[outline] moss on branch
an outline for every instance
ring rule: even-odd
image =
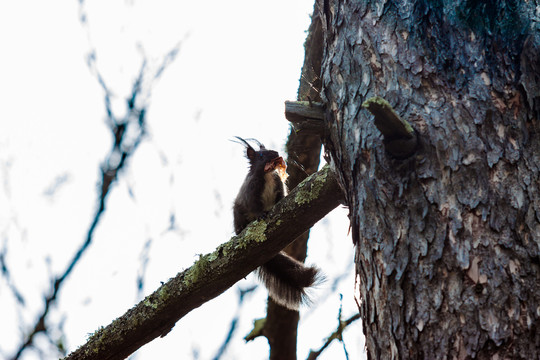
[[[267,261],[338,205],[342,197],[337,181],[327,165],[320,171],[312,175],[273,208],[265,218],[253,222],[241,233],[218,247],[212,253],[201,255],[193,265],[164,284],[134,307],[106,327],[101,328],[88,339],[87,343],[69,355],[66,359],[72,360],[91,359],[124,359],[143,345],[157,337],[166,335],[181,318],[192,310],[225,291],[260,265]]]

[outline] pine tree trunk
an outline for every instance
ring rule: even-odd
[[[540,359],[540,199],[539,178],[540,156],[540,34],[538,1],[418,0],[374,0],[352,1],[325,0],[318,3],[323,27],[322,97],[326,105],[329,133],[325,143],[347,196],[355,245],[360,305],[369,359],[505,358]],[[414,128],[414,147],[400,153],[400,145],[392,149],[394,138],[362,104],[375,95],[385,99],[400,117]]]

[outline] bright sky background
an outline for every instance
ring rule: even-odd
[[[181,41],[180,53],[148,93],[148,134],[109,195],[106,211],[91,246],[68,279],[48,320],[50,330],[62,325],[68,350],[75,350],[98,326],[105,326],[141,300],[135,285],[147,254],[143,296],[150,294],[163,282],[191,265],[201,253],[210,252],[233,235],[231,205],[246,173],[247,163],[241,146],[229,141],[234,135],[257,138],[269,148],[282,151],[290,127],[284,116],[284,100],[295,100],[304,53],[303,48],[314,0],[242,1],[95,0],[83,2],[82,8],[77,0],[24,0],[0,2],[0,176],[0,250],[11,277],[0,277],[0,358],[12,356],[23,336],[35,322],[53,278],[62,272],[84,239],[95,211],[99,170],[113,140],[105,122],[104,92],[85,61],[90,53],[95,50],[97,67],[112,93],[114,114],[120,118],[125,112],[125,101],[145,56],[152,75],[166,54]],[[344,319],[355,314],[353,249],[345,209],[338,209],[313,228],[307,261],[321,267],[328,280],[314,292],[315,306],[303,309],[299,330],[298,359],[305,359],[310,349],[318,349],[336,326],[342,293]],[[224,294],[184,317],[166,337],[151,342],[136,353],[136,359],[212,359],[224,340],[231,321],[238,311],[238,287],[247,288],[257,283],[252,274]],[[245,345],[242,339],[251,329],[252,321],[265,315],[266,293],[262,285],[243,302],[238,327],[223,359],[267,359],[268,343],[262,337]],[[344,335],[351,360],[365,357],[359,320]],[[47,339],[41,335],[36,342],[38,349],[26,352],[23,359],[57,359]],[[335,342],[320,359],[345,359],[342,345]],[[21,306],[8,286],[10,281],[22,294],[26,305]],[[84,25],[80,20],[82,13],[87,17]],[[171,213],[176,221],[171,229]]]

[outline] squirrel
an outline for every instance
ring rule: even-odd
[[[255,150],[246,140],[236,136],[246,148],[246,154],[250,164],[249,171],[234,202],[233,209],[235,233],[239,234],[250,222],[262,217],[279,201],[288,194],[285,182],[287,175],[285,171],[286,167],[285,161],[276,151],[268,150],[258,141],[254,139],[248,139],[258,144],[259,151]],[[292,310],[298,310],[301,303],[310,303],[305,290],[317,283],[320,278],[319,271],[316,267],[307,266],[282,251],[257,269],[258,276],[269,292],[269,296],[278,304]]]

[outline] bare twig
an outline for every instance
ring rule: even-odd
[[[84,240],[63,272],[55,278],[50,291],[44,298],[44,307],[35,324],[15,353],[13,360],[19,359],[25,350],[33,345],[35,336],[40,332],[47,333],[46,321],[51,305],[55,303],[61,288],[65,280],[71,273],[91,244],[96,229],[105,210],[106,201],[112,185],[118,178],[118,174],[125,166],[128,160],[134,153],[146,134],[146,110],[151,93],[151,88],[154,81],[158,80],[165,69],[177,56],[181,43],[180,41],[165,57],[148,84],[142,84],[147,72],[147,62],[143,59],[139,73],[133,84],[130,95],[126,98],[127,112],[124,118],[116,118],[111,106],[111,92],[100,72],[97,68],[95,51],[93,49],[87,58],[87,64],[104,91],[104,101],[107,115],[107,119],[113,138],[113,143],[110,151],[101,167],[101,179],[99,187],[98,205]],[[87,19],[83,9],[84,1],[80,1],[80,20],[83,26],[87,27]]]
[[[338,325],[336,330],[329,336],[328,336],[326,341],[320,349],[315,351],[311,350],[308,356],[307,360],[313,360],[317,359],[320,354],[330,345],[333,340],[337,339],[342,342],[346,359],[348,359],[348,353],[345,346],[342,335],[347,326],[360,318],[360,314],[358,313],[346,320],[341,320],[342,314],[342,306],[340,306],[338,317]]]
[[[36,323],[13,357],[14,360],[19,359],[23,352],[34,343],[34,338],[38,333],[47,331],[45,323],[51,306],[56,300],[60,290],[65,280],[71,273],[81,258],[92,242],[95,230],[104,212],[106,200],[112,185],[117,179],[117,175],[124,167],[128,158],[132,155],[144,136],[144,126],[145,122],[144,109],[133,105],[129,110],[126,122],[117,122],[112,112],[108,112],[111,122],[111,130],[115,139],[112,148],[101,169],[102,176],[98,198],[98,207],[87,232],[85,239],[76,252],[66,268],[55,280],[49,294],[45,298],[44,308]],[[134,139],[128,139],[130,146],[125,146],[126,141],[125,130],[126,126],[133,126],[129,120],[136,117],[136,123],[137,131]],[[135,81],[130,98],[134,101],[141,90],[138,85],[138,81]],[[109,92],[105,90],[105,102],[108,103]],[[138,79],[140,79],[144,70],[144,64],[141,68]],[[101,81],[102,85],[107,90],[105,83]]]
[[[212,360],[217,360],[221,359],[232,339],[237,325],[240,318],[242,308],[244,303],[244,299],[246,295],[252,293],[257,287],[257,285],[250,287],[246,289],[239,288],[238,297],[239,298],[236,313],[231,322],[229,330],[225,339],[223,343],[219,348],[216,353]]]

